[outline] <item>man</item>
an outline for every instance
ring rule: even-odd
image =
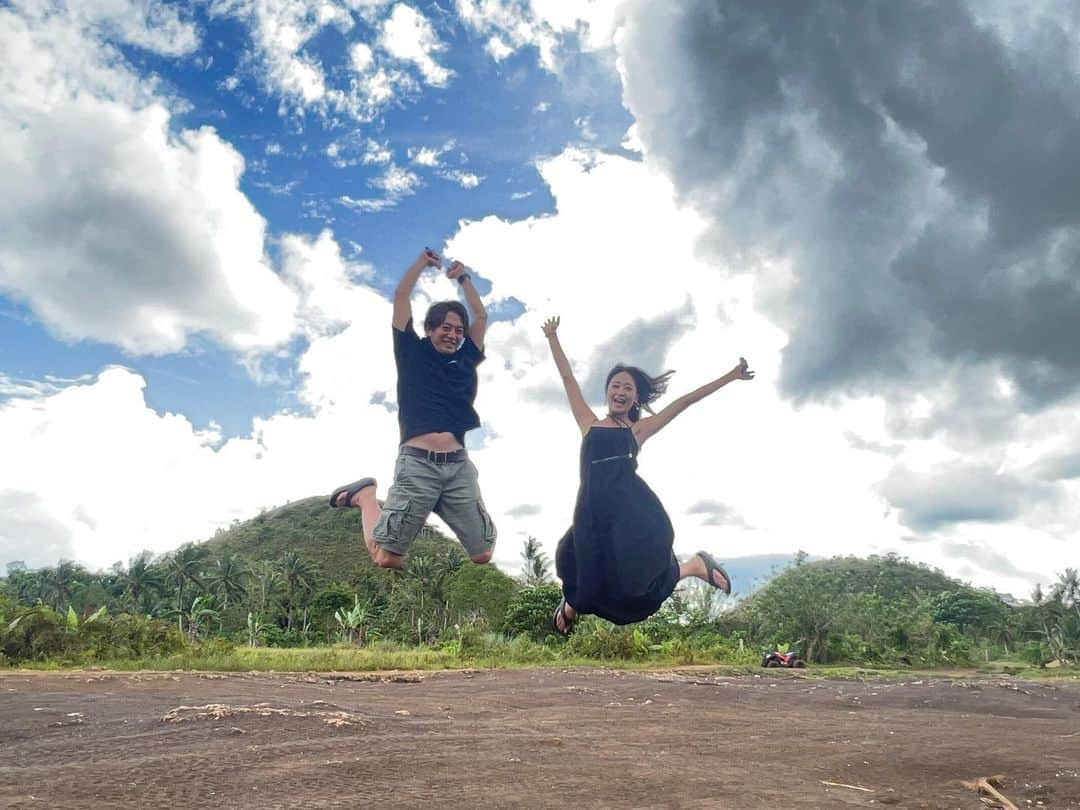
[[[397,386],[400,445],[393,481],[381,510],[376,499],[376,480],[368,477],[336,489],[329,498],[332,507],[361,509],[362,534],[367,548],[377,566],[399,568],[408,549],[433,510],[452,529],[473,562],[483,564],[491,559],[497,532],[481,500],[476,469],[464,450],[464,434],[481,424],[473,406],[477,389],[476,366],[484,360],[483,349],[487,318],[482,301],[462,263],[454,261],[446,275],[460,283],[472,315],[457,301],[437,302],[430,307],[424,321],[424,338],[419,337],[413,327],[410,298],[416,282],[427,267],[441,267],[441,257],[427,248],[405,273],[395,292],[393,307],[393,337],[398,380]]]

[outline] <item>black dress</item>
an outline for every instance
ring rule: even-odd
[[[630,429],[591,427],[582,440],[580,482],[572,526],[559,542],[554,560],[567,602],[579,613],[594,614],[620,625],[640,621],[653,614],[673,591],[679,579],[679,565],[673,553],[673,527],[659,499],[636,473],[638,445]]]

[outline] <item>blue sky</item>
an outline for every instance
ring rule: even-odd
[[[347,250],[375,267],[374,286],[389,295],[420,245],[441,247],[460,221],[491,215],[517,220],[551,211],[554,203],[535,166],[536,159],[557,154],[567,143],[585,140],[602,149],[617,149],[632,120],[622,106],[618,79],[609,63],[589,55],[576,54],[572,36],[561,75],[537,69],[537,48],[528,45],[497,63],[483,50],[484,40],[436,3],[413,5],[431,21],[444,47],[438,62],[456,75],[445,87],[424,87],[394,100],[371,122],[301,110],[282,117],[279,96],[267,91],[264,73],[252,61],[252,35],[236,18],[213,13],[205,3],[182,7],[181,18],[199,32],[200,47],[179,57],[167,57],[128,44],[120,49],[135,72],[160,77],[160,91],[177,99],[173,128],[212,127],[243,156],[247,167],[239,186],[267,223],[270,234],[287,232],[315,235],[328,226]],[[161,356],[137,356],[93,340],[58,340],[17,297],[0,297],[0,363],[9,376],[28,379],[73,378],[110,363],[131,367],[147,380],[147,402],[157,410],[184,413],[197,427],[217,423],[227,435],[249,434],[253,416],[268,416],[284,407],[297,407],[289,359],[275,364],[281,378],[255,381],[231,353],[195,335],[184,351]],[[416,191],[383,211],[356,211],[341,204],[340,197],[378,198],[378,190],[367,185],[384,173],[385,164],[360,162],[368,139],[387,149],[393,162],[418,176]],[[328,25],[302,49],[332,77],[346,70],[348,43],[372,38],[378,27],[356,16],[349,32]],[[444,150],[438,158],[440,166],[483,178],[474,188],[438,176],[433,167],[419,166],[409,158],[409,150]],[[519,304],[509,302],[493,310],[497,319],[521,312]],[[333,143],[340,146],[339,166],[326,153]],[[272,257],[276,248],[271,238],[265,249]],[[587,119],[588,137],[581,130]]]
[[[539,325],[558,313],[565,347],[588,397],[615,361],[676,370],[671,395],[694,390],[747,356],[758,375],[694,406],[648,445],[640,469],[673,517],[677,554],[898,554],[1020,597],[1075,564],[1080,517],[1080,275],[1080,103],[1075,94],[1080,18],[1067,2],[962,2],[917,9],[895,3],[778,5],[734,0],[443,0],[205,0],[181,4],[147,0],[11,0],[0,12],[0,354],[0,560],[46,565],[66,556],[96,567],[207,537],[222,526],[366,474],[388,483],[396,446],[389,296],[405,268],[426,244],[466,261],[493,316],[477,404],[484,427],[468,440],[500,538],[495,563],[512,572],[528,535],[552,553],[573,512],[579,439]],[[461,291],[432,272],[415,289],[414,312]]]

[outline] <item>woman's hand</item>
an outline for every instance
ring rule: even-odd
[[[465,267],[463,263],[457,260],[454,260],[446,273],[447,277],[452,280],[455,280],[465,272]]]
[[[755,372],[749,369],[748,363],[746,359],[740,356],[740,363],[734,370],[737,376],[737,379],[744,380],[752,380],[755,376]]]
[[[542,329],[545,337],[550,338],[555,337],[560,321],[557,315],[546,320],[542,326]]]

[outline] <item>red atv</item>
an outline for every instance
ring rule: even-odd
[[[782,667],[793,668],[805,668],[806,664],[799,656],[797,652],[780,652],[775,650],[767,653],[763,656],[761,667],[772,668]]]

